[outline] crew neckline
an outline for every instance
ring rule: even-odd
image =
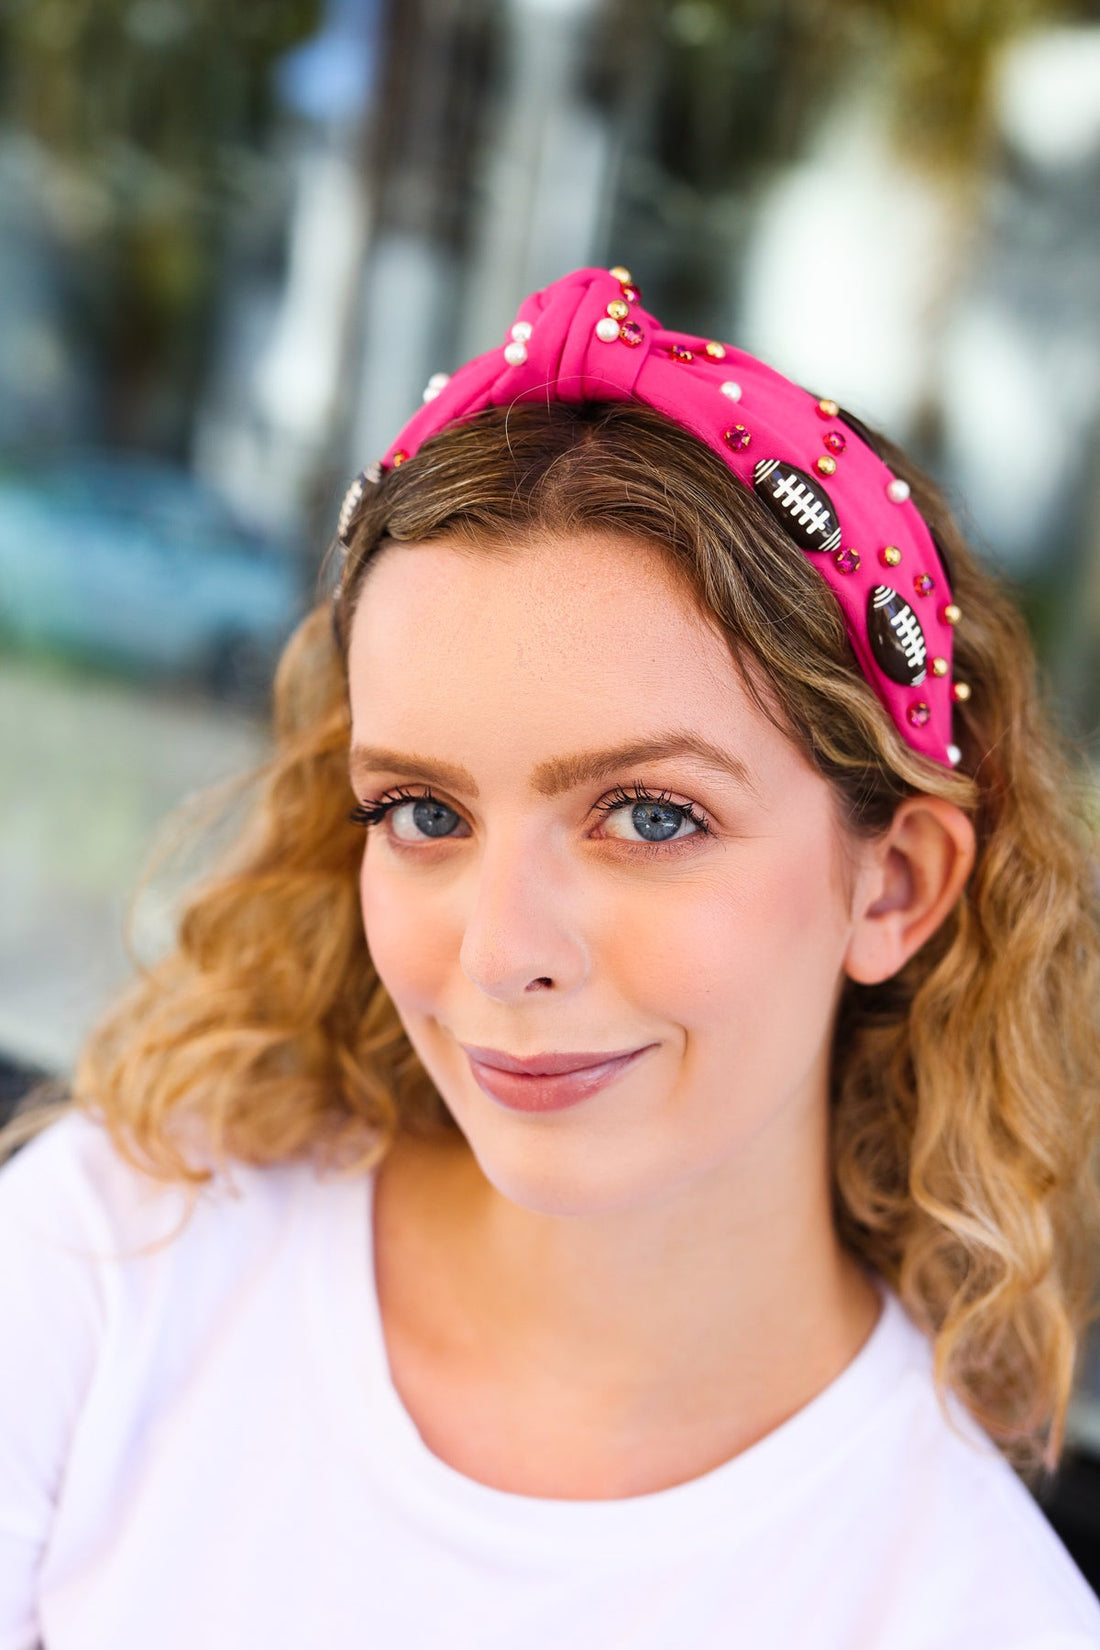
[[[465,1475],[429,1450],[393,1383],[376,1287],[374,1213],[374,1171],[353,1179],[325,1179],[318,1185],[326,1219],[315,1221],[317,1276],[308,1289],[320,1359],[331,1386],[341,1434],[350,1439],[377,1485],[416,1516],[468,1541],[485,1541],[493,1550],[524,1551],[532,1558],[571,1550],[579,1559],[621,1548],[638,1554],[697,1549],[710,1539],[728,1544],[835,1468],[835,1457],[849,1450],[905,1396],[910,1377],[931,1361],[931,1346],[882,1277],[868,1271],[883,1304],[878,1319],[856,1356],[825,1388],[786,1421],[728,1461],[678,1485],[630,1497],[600,1500],[545,1498],[501,1490]]]

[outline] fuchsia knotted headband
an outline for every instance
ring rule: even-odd
[[[527,401],[636,401],[654,408],[703,441],[766,506],[829,584],[838,599],[860,668],[911,748],[943,765],[957,765],[960,751],[952,743],[952,702],[970,697],[967,684],[951,682],[952,628],[960,616],[930,530],[909,498],[909,489],[853,430],[841,421],[836,402],[816,398],[759,360],[732,346],[667,330],[644,307],[627,270],[586,268],[570,273],[523,301],[506,343],[429,382],[423,405],[401,430],[382,460],[360,473],[346,493],[337,533],[344,543],[366,486],[414,456],[424,441],[488,407]]]

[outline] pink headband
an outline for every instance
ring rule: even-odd
[[[960,617],[930,531],[909,497],[909,489],[857,434],[839,420],[837,403],[815,397],[754,357],[729,345],[669,331],[644,309],[628,271],[587,268],[570,273],[523,301],[505,344],[466,363],[452,375],[435,374],[424,394],[425,405],[407,422],[384,457],[355,478],[341,508],[338,535],[344,542],[365,487],[415,455],[421,444],[451,424],[488,408],[527,401],[638,401],[664,414],[705,443],[760,498],[833,589],[862,671],[911,748],[943,765],[955,766],[961,753],[951,742],[953,701],[970,697],[966,683],[951,684],[952,628]]]

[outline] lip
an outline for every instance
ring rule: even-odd
[[[566,1053],[550,1053],[523,1058],[514,1057],[495,1049],[473,1045],[461,1044],[469,1056],[480,1065],[502,1071],[532,1076],[556,1076],[602,1065],[608,1062],[620,1060],[640,1051],[638,1047],[614,1050]]]
[[[472,1072],[482,1091],[510,1109],[530,1113],[552,1112],[576,1105],[613,1082],[656,1044],[651,1044],[610,1058],[604,1057],[598,1063],[551,1075],[533,1075],[503,1069],[483,1063],[467,1052]],[[562,1056],[564,1060],[576,1056]]]

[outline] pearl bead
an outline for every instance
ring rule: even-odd
[[[595,330],[597,337],[602,341],[609,343],[617,340],[619,336],[619,322],[611,317],[603,317],[596,323]]]
[[[947,747],[947,753],[949,760],[953,765],[957,765],[961,759],[961,751],[959,747],[950,743]]]
[[[742,386],[735,381],[725,381],[720,386],[721,392],[734,401],[739,401],[742,396]]]
[[[428,383],[428,387],[438,391],[445,387],[450,382],[450,374],[443,372],[436,372],[430,377]]]
[[[527,359],[527,351],[523,342],[515,341],[508,344],[504,350],[504,356],[507,363],[512,366],[522,365]]]
[[[525,343],[530,339],[533,329],[530,323],[522,321],[518,321],[512,326],[510,335],[513,340],[520,343]]]
[[[904,480],[896,477],[891,479],[886,488],[887,497],[893,502],[898,503],[904,502],[910,497],[910,485]]]
[[[429,384],[423,392],[422,399],[425,404],[429,403],[439,396],[441,390],[433,387]]]

